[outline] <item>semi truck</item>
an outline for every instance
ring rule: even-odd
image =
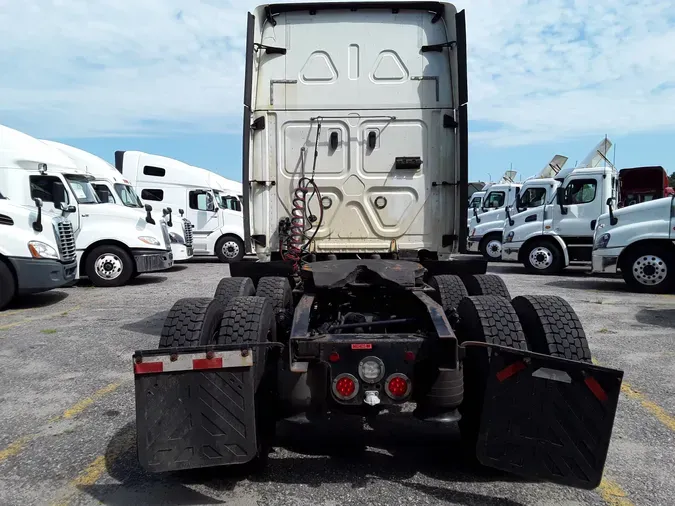
[[[150,473],[249,463],[263,466],[274,440],[277,420],[303,413],[311,423],[334,415],[372,418],[412,402],[418,419],[450,428],[458,422],[463,442],[483,464],[524,476],[584,488],[594,488],[602,478],[623,372],[593,364],[582,324],[566,300],[555,296],[511,296],[501,277],[486,274],[487,261],[465,252],[468,173],[468,105],[465,14],[448,2],[389,2],[279,3],[260,6],[248,14],[243,125],[244,151],[242,171],[246,236],[260,261],[230,263],[231,276],[220,281],[213,297],[179,299],[169,311],[158,347],[133,353],[138,459]]]
[[[136,210],[141,219],[145,219],[146,212],[143,204],[128,180],[123,177],[112,165],[97,156],[69,145],[53,141],[41,140],[47,144],[61,151],[72,160],[80,170],[92,176],[91,184],[101,202],[114,204]],[[169,230],[171,248],[174,262],[190,260],[193,256],[192,233],[192,225],[190,221],[178,214],[183,215],[180,208],[176,214],[172,207],[161,209],[161,214],[157,211],[150,213],[155,223],[164,220]]]
[[[72,224],[66,218],[43,210],[41,200],[37,197],[33,206],[15,204],[4,196],[0,188],[0,310],[4,309],[15,297],[42,292],[68,285],[75,279],[77,265],[74,234]],[[0,171],[6,166],[5,153],[0,149]]]
[[[669,185],[669,179],[666,170],[661,166],[643,166],[639,167],[624,168],[619,171],[619,200],[616,207],[620,208],[673,195],[673,189]]]
[[[146,206],[146,216],[141,215],[135,210],[107,203],[101,203],[91,184],[93,177],[78,169],[73,160],[60,151],[35,138],[13,129],[0,125],[0,150],[3,154],[4,163],[0,171],[0,187],[4,195],[16,204],[32,205],[36,198],[40,198],[45,211],[66,217],[73,226],[78,266],[75,275],[76,280],[86,276],[95,286],[104,287],[122,286],[139,274],[167,269],[174,265],[168,229],[163,219],[156,221],[151,216],[152,207]]]
[[[669,196],[647,201],[602,214],[598,219],[593,238],[592,273],[613,274],[620,272],[631,291],[650,293],[666,293],[675,290],[675,196]]]
[[[221,262],[228,263],[241,260],[246,253],[243,219],[239,197],[226,190],[227,180],[211,172],[168,157],[137,151],[115,151],[115,167],[133,186],[143,202],[153,205],[169,206],[173,209],[184,209],[188,220],[193,224],[193,252],[195,256],[216,255]]]

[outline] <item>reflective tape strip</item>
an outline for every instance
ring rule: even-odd
[[[214,352],[211,358],[207,358],[206,353],[180,354],[176,355],[175,360],[171,360],[171,353],[164,355],[148,356],[143,358],[142,362],[138,363],[134,362],[134,370],[135,374],[143,374],[197,370],[222,369],[232,368],[249,367],[253,365],[252,349],[247,351],[244,356],[240,350],[234,351],[226,351]]]

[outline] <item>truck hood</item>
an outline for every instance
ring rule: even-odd
[[[662,216],[666,217],[670,216],[672,206],[675,205],[675,197],[666,197],[625,207],[620,209],[614,210],[613,214],[619,221],[616,226],[621,225],[626,222],[634,223],[653,219],[658,216]],[[610,216],[608,212],[601,215],[598,219],[598,226],[603,225],[604,227],[611,228],[610,221]]]

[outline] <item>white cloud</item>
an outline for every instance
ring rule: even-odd
[[[3,41],[0,45],[0,121],[42,137],[104,136],[239,131],[244,61],[245,12],[258,4],[249,0],[139,0],[135,2],[106,0],[0,0],[0,23],[3,27]],[[463,0],[456,3],[467,11],[470,83],[470,118],[475,122],[471,140],[496,145],[514,145],[548,141],[561,137],[614,135],[675,128],[675,3],[671,0],[541,0]],[[490,130],[479,126],[490,123]]]

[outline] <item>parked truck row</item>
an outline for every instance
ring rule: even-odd
[[[123,163],[117,168],[95,155],[62,143],[37,139],[16,130],[0,125],[0,232],[0,310],[16,297],[73,284],[86,276],[95,286],[106,287],[122,286],[140,274],[165,270],[173,266],[174,261],[187,261],[196,254],[214,254],[224,263],[241,259],[245,253],[241,200],[242,185],[205,170],[163,157],[136,152],[127,152],[128,156],[115,155]],[[148,182],[138,175],[149,171],[169,173],[165,183]],[[165,190],[168,198],[158,198]]]

